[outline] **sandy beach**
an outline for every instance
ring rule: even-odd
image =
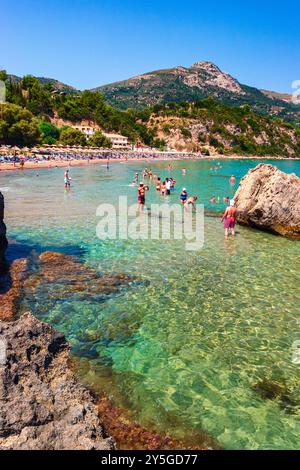
[[[192,156],[179,155],[176,157],[163,155],[154,157],[150,155],[147,157],[137,156],[128,158],[123,155],[118,158],[109,158],[109,164],[112,164],[116,162],[145,162],[167,160],[165,161],[188,160],[228,160],[226,159],[238,160],[242,159],[249,160],[279,160],[277,161],[286,160],[295,161],[300,160],[300,158],[290,158],[266,156],[249,156],[227,155],[198,156],[190,157]],[[107,159],[103,158],[94,158],[89,160],[75,159],[59,161],[55,160],[31,162],[25,162],[24,166],[19,163],[0,162],[0,171],[36,170],[41,169],[61,168],[83,166],[101,164],[106,164]]]

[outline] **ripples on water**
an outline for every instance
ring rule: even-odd
[[[218,219],[205,218],[205,248],[198,252],[186,252],[182,242],[126,241],[100,242],[95,235],[97,205],[108,200],[116,202],[119,194],[128,195],[130,201],[135,202],[136,190],[127,185],[143,165],[138,163],[113,164],[109,173],[104,166],[72,169],[73,191],[67,195],[62,189],[63,171],[59,169],[35,172],[18,173],[0,176],[0,187],[6,187],[8,232],[29,250],[40,251],[50,249],[80,256],[82,261],[104,272],[130,272],[138,282],[118,294],[97,302],[69,298],[54,303],[49,294],[37,289],[35,301],[25,297],[23,308],[31,308],[37,315],[65,333],[72,344],[74,353],[85,360],[80,370],[83,378],[95,387],[107,389],[117,402],[130,407],[133,416],[142,424],[170,431],[180,438],[202,429],[210,434],[224,447],[230,449],[298,449],[300,433],[300,383],[299,366],[291,361],[293,341],[300,340],[299,243],[253,230],[239,227],[237,239],[224,242],[222,225]],[[211,161],[176,163],[174,173],[179,185],[171,201],[176,199],[182,186],[186,186],[191,194],[196,193],[209,211],[223,211],[223,204],[212,206],[208,202],[211,196],[232,196],[236,190],[228,184],[229,175],[234,174],[239,178],[257,163],[253,161],[225,161],[218,172],[210,172]],[[284,395],[273,400],[262,398],[253,388],[257,383],[274,382],[286,389]],[[275,163],[285,171],[300,173],[300,162],[282,162]],[[167,161],[148,164],[162,177],[167,177]],[[147,200],[156,202],[160,199],[152,188]],[[189,171],[185,179],[181,174],[182,165]]]

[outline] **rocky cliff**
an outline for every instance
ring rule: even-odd
[[[235,197],[238,213],[238,223],[255,227],[294,239],[300,239],[300,178],[293,174],[287,174],[279,170],[275,166],[268,164],[260,164],[246,175],[242,180]]]
[[[1,192],[0,193],[0,275],[4,269],[5,264],[4,261],[4,257],[7,246],[6,231],[6,227],[4,221],[4,198]]]

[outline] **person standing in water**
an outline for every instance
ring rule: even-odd
[[[180,195],[180,200],[182,204],[185,204],[188,198],[188,194],[186,188],[183,188],[183,189]]]
[[[225,238],[226,239],[228,239],[229,233],[229,229],[233,238],[235,235],[235,228],[236,220],[237,210],[235,206],[235,201],[231,199],[229,207],[228,206],[222,218],[222,223],[224,220]]]
[[[230,178],[230,184],[235,185],[236,183],[236,179],[234,175],[233,174]]]
[[[64,175],[64,179],[65,189],[70,189],[71,185],[71,179],[69,175],[69,170],[66,170]]]
[[[185,176],[186,176],[186,168],[183,168],[182,171],[182,175]]]
[[[139,211],[143,211],[145,206],[145,194],[149,189],[149,187],[144,185],[144,184],[142,181],[139,185],[138,192],[138,201]]]

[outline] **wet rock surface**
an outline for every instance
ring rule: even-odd
[[[28,260],[24,259],[20,259],[14,261],[11,266],[8,272],[7,272],[2,276],[0,278],[0,319],[6,321],[12,321],[16,315],[18,311],[19,303],[21,299],[23,290],[23,284],[27,274],[28,264]]]
[[[114,443],[112,439],[106,438],[100,423],[97,409],[91,394],[86,388],[78,384],[72,371],[69,366],[69,356],[70,348],[64,336],[56,331],[50,326],[39,321],[28,312],[15,322],[7,323],[0,320],[0,339],[1,343],[0,372],[0,450],[32,450],[109,450],[114,448]],[[6,345],[6,355],[3,346]]]
[[[294,174],[287,174],[279,170],[275,166],[268,164],[260,164],[246,175],[242,180],[239,188],[235,196],[237,211],[237,220],[240,224],[247,225],[277,234],[285,236],[292,239],[300,239],[300,179]]]

